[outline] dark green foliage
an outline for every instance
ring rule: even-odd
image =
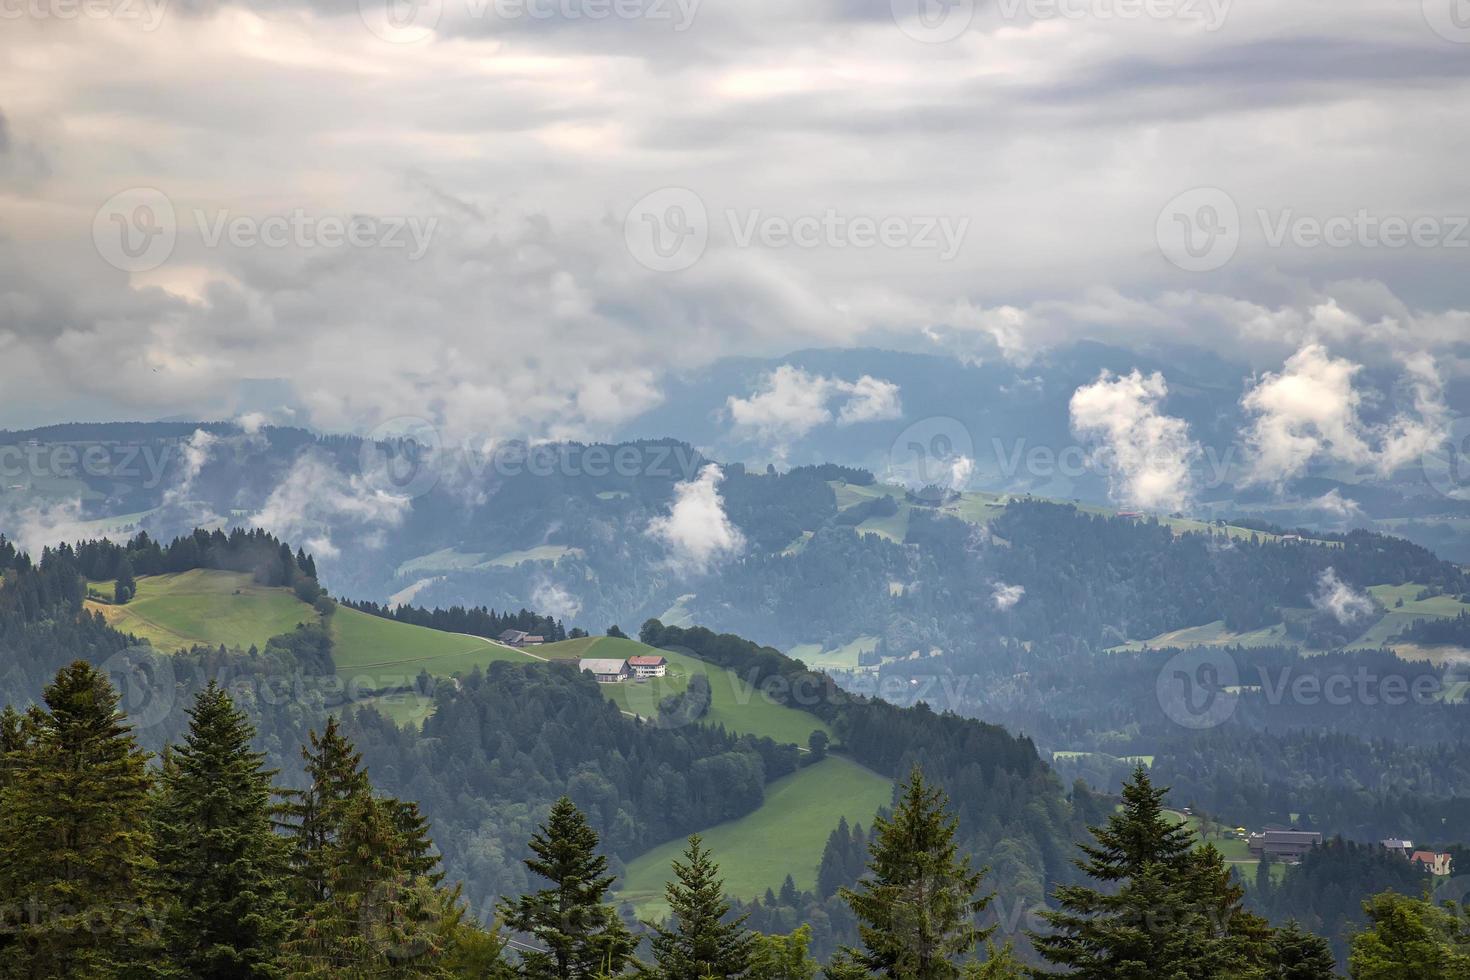
[[[630,962],[636,943],[606,898],[615,877],[607,872],[607,857],[598,853],[599,838],[570,799],[563,797],[553,805],[545,823],[529,843],[534,856],[524,862],[532,873],[550,883],[550,887],[501,903],[500,914],[507,928],[533,938],[542,951],[522,953],[523,972],[526,977],[571,980],[618,973]]]
[[[493,638],[499,637],[502,632],[513,629],[544,637],[548,643],[568,639],[568,634],[560,622],[551,617],[539,615],[523,608],[518,612],[499,613],[484,607],[466,608],[458,605],[447,609],[425,609],[405,604],[390,606],[369,601],[342,600],[348,607],[377,616],[437,630]]]
[[[290,928],[285,886],[285,841],[272,832],[271,813],[273,772],[262,769],[263,755],[250,750],[251,726],[224,691],[212,684],[196,699],[186,740],[168,755],[154,812],[159,890],[166,903],[164,937],[169,956],[192,976],[207,978],[243,978],[283,976],[279,953]]]
[[[1322,938],[1302,930],[1294,919],[1275,931],[1273,936],[1268,976],[1273,980],[1331,980],[1336,976],[1334,959],[1327,943]]]
[[[1370,927],[1353,938],[1349,962],[1349,975],[1355,980],[1463,980],[1470,975],[1470,927],[1467,923],[1467,909],[1462,905],[1438,906],[1428,900],[1410,898],[1390,892],[1374,895],[1364,906]]]
[[[0,975],[24,977],[121,976],[139,970],[157,938],[152,926],[157,914],[147,889],[153,837],[148,817],[149,774],[145,756],[117,711],[118,699],[106,677],[86,663],[76,662],[60,671],[44,693],[44,709],[18,728],[14,714],[7,717],[6,779],[0,794],[0,895],[4,895],[4,939],[0,941]]]
[[[672,919],[672,928],[651,924],[655,934],[651,941],[655,976],[660,980],[734,980],[744,975],[750,964],[754,940],[744,927],[745,917],[730,917],[730,904],[723,897],[723,880],[719,875],[719,869],[697,835],[691,835],[682,860],[672,862],[676,880],[667,883],[666,892]]]
[[[869,874],[854,888],[840,892],[858,917],[862,948],[844,951],[853,962],[880,976],[908,980],[940,980],[961,976],[956,961],[971,954],[992,932],[977,925],[992,896],[976,897],[984,870],[972,870],[970,856],[960,856],[955,840],[957,821],[947,814],[944,793],[926,783],[922,771],[915,766],[890,818],[876,818],[870,848]]]
[[[132,599],[136,592],[136,584],[131,563],[124,555],[117,563],[116,577],[114,587],[114,601],[118,604],[124,604]]]
[[[1164,814],[1165,789],[1154,787],[1145,769],[1140,766],[1124,789],[1121,812],[1111,815],[1105,825],[1093,828],[1095,843],[1079,845],[1085,857],[1077,864],[1099,887],[1073,884],[1056,888],[1057,909],[1042,913],[1051,930],[1030,936],[1037,950],[1049,964],[1063,968],[1062,975],[1101,980],[1183,976],[1224,980],[1259,975],[1270,957],[1269,931],[1264,921],[1242,909],[1243,892],[1212,845],[1193,851],[1193,833]]]

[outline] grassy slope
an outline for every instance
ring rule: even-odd
[[[293,630],[298,623],[318,621],[318,613],[285,588],[269,588],[252,583],[250,574],[207,570],[194,570],[187,572],[138,578],[135,598],[122,607],[88,601],[87,608],[100,612],[111,626],[149,641],[157,649],[173,652],[198,644],[238,647],[263,646],[270,637]]]
[[[559,545],[541,545],[529,549],[510,551],[494,556],[483,553],[460,552],[453,548],[447,548],[409,560],[401,564],[396,571],[398,577],[410,577],[466,570],[478,570],[496,567],[514,567],[525,562],[540,561],[554,562],[565,556],[582,554],[580,549]]]
[[[558,659],[610,658],[621,659],[637,655],[662,654],[671,663],[668,676],[640,683],[633,681],[604,685],[604,693],[626,712],[649,718],[656,716],[658,703],[662,698],[684,690],[694,672],[706,674],[711,684],[712,704],[703,722],[710,725],[723,724],[726,729],[737,733],[771,737],[777,741],[804,745],[813,730],[829,731],[823,722],[806,712],[773,702],[754,690],[733,672],[714,667],[690,655],[653,649],[633,640],[604,637],[587,637],[544,646],[538,653]]]
[[[727,893],[745,899],[761,896],[767,888],[778,890],[788,872],[799,888],[812,889],[825,840],[841,818],[869,827],[877,810],[891,803],[891,782],[847,759],[834,756],[768,785],[764,805],[745,817],[707,829],[701,834],[725,875]],[[678,839],[651,850],[628,864],[619,897],[632,900],[640,915],[656,917],[667,914],[662,890],[671,873],[669,864],[684,848],[685,842]]]
[[[535,661],[525,653],[478,637],[442,632],[378,617],[348,608],[339,608],[333,616],[332,627],[335,660],[339,677],[357,679],[371,687],[410,681],[421,669],[436,677],[447,677],[498,660],[526,663]]]
[[[864,635],[858,637],[846,644],[832,649],[824,649],[821,644],[809,643],[796,646],[787,651],[788,656],[801,660],[809,667],[817,670],[840,669],[854,669],[859,667],[859,655],[873,651],[879,641],[878,636]]]

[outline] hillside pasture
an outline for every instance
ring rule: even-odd
[[[197,569],[191,571],[137,578],[135,598],[123,606],[87,599],[85,608],[101,614],[111,627],[143,639],[160,651],[175,652],[198,645],[238,648],[263,647],[270,637],[294,630],[299,623],[316,623],[320,617],[313,607],[299,600],[291,590],[255,584],[250,573]],[[110,600],[112,583],[91,584]]]
[[[805,745],[812,730],[831,731],[815,715],[775,702],[753,688],[733,672],[709,664],[689,654],[666,650],[656,650],[634,640],[602,636],[581,638],[547,645],[536,652],[551,658],[572,660],[592,658],[624,659],[641,655],[663,655],[670,661],[667,677],[602,685],[605,695],[627,713],[649,719],[657,717],[659,703],[662,699],[685,690],[694,674],[704,674],[710,682],[712,701],[708,712],[700,722],[710,725],[722,725],[731,732],[769,737],[779,742]]]
[[[891,804],[892,782],[844,757],[831,756],[767,786],[763,805],[747,816],[700,831],[705,844],[721,867],[727,894],[747,900],[762,896],[766,889],[779,890],[786,875],[790,874],[799,890],[815,887],[817,868],[828,836],[842,818],[869,829],[876,811]],[[672,877],[671,862],[684,850],[685,840],[669,841],[633,860],[627,865],[617,898],[632,902],[640,917],[661,918],[668,915],[663,886]]]

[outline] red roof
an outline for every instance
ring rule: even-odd
[[[635,656],[629,658],[628,662],[630,666],[657,666],[666,664],[666,659],[661,656]]]
[[[1433,864],[1442,857],[1450,857],[1447,853],[1442,855],[1435,852],[1424,850],[1414,851],[1410,860],[1429,864]]]

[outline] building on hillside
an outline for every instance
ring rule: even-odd
[[[513,629],[507,629],[500,634],[499,639],[500,642],[511,646],[520,646],[525,642],[528,636],[526,632]]]
[[[1436,876],[1447,876],[1451,874],[1452,855],[1448,853],[1436,852],[1425,850],[1415,850],[1409,858],[1412,862],[1421,866],[1430,874]]]
[[[658,655],[631,656],[627,662],[634,677],[640,678],[655,677],[662,677],[666,675],[668,662],[665,657]]]
[[[627,679],[630,675],[627,660],[591,658],[579,660],[579,670],[592,673],[598,683],[619,683]]]
[[[1380,843],[1385,849],[1402,857],[1408,859],[1413,851],[1414,847],[1413,842],[1409,840],[1394,838],[1383,839]]]
[[[546,641],[543,636],[531,634],[523,636],[522,645],[538,645],[542,644]]]
[[[1262,832],[1250,834],[1247,839],[1248,850],[1257,860],[1267,857],[1276,860],[1295,863],[1315,846],[1322,842],[1322,833],[1313,831],[1274,830],[1269,829]]]

